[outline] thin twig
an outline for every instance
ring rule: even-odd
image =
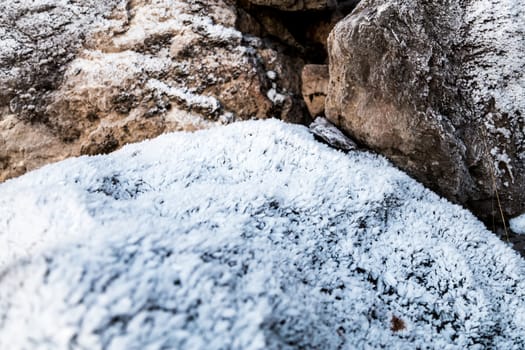
[[[503,225],[507,242],[510,242],[508,230],[506,225],[505,218],[502,207],[500,199],[499,192],[496,185],[496,178],[494,166],[492,163],[492,159],[488,150],[487,142],[488,138],[485,129],[481,128],[483,139],[485,153],[486,159],[490,162],[490,166],[489,166],[493,189],[494,194],[495,192],[498,207]],[[492,214],[494,211],[492,208]],[[494,215],[493,218],[494,221]],[[493,204],[492,207],[493,209]]]

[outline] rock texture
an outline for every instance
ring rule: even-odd
[[[292,122],[308,123],[309,119],[302,102],[300,72],[304,63],[302,59],[284,54],[284,46],[237,31],[241,11],[233,0],[205,1],[168,0],[162,1],[83,1],[81,5],[71,0],[59,2],[45,0],[26,2],[7,0],[5,13],[0,18],[0,181],[18,175],[47,163],[75,155],[107,153],[127,143],[146,139],[167,131],[200,129],[241,119],[275,117]],[[251,17],[246,12],[242,18]]]
[[[310,131],[314,134],[317,139],[327,144],[336,149],[341,150],[345,152],[358,149],[357,145],[349,138],[336,127],[325,118],[321,117],[317,117],[309,126]]]
[[[329,76],[328,65],[314,65],[310,64],[303,67],[301,78],[302,76],[302,94],[309,112],[312,117],[316,117],[324,113],[325,107],[325,100],[328,89]]]
[[[500,218],[495,194],[497,190],[505,216],[512,216],[525,210],[525,139],[524,131],[525,103],[525,34],[525,1],[503,1],[485,0],[434,2],[415,0],[401,2],[385,0],[364,0],[352,13],[335,27],[329,38],[330,80],[327,102],[327,117],[359,141],[388,156],[394,163],[446,197],[467,206],[483,219]]]
[[[30,1],[4,0],[2,4],[2,14],[0,18],[0,107],[4,108],[8,107],[13,113],[20,113],[27,119],[34,119],[44,114],[48,94],[58,86],[69,62],[74,58],[76,53],[81,48],[87,34],[99,27],[109,26],[111,21],[109,14],[114,8],[124,6],[125,2],[121,0],[110,0],[101,2],[96,0],[76,1],[69,0],[59,1],[44,0]],[[1,115],[5,115],[6,111],[2,111]]]
[[[483,226],[471,213],[438,197],[374,153],[354,151],[345,154],[314,141],[307,128],[267,119],[240,123],[193,133],[173,133],[102,156],[74,158],[31,173],[0,186],[0,349],[105,350],[140,349],[242,350],[349,349],[525,349],[525,260]]]

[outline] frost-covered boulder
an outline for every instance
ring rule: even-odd
[[[350,348],[521,349],[525,347],[525,261],[488,231],[468,212],[436,196],[378,156],[363,152],[341,153],[315,141],[306,128],[270,121],[240,123],[200,132],[171,134],[130,146],[106,156],[76,158],[61,162],[0,185],[0,349],[259,349]]]
[[[200,1],[178,0],[133,1],[117,0],[101,1],[45,0],[31,1],[3,0],[0,18],[0,181],[55,160],[82,154],[108,153],[127,143],[153,137],[170,130],[193,130],[230,122],[235,119],[276,117],[293,122],[308,122],[301,94],[300,76],[303,60],[283,54],[280,46],[238,31],[239,11],[234,0],[212,0]]]
[[[333,30],[329,39],[330,79],[326,111],[328,118],[363,143],[383,154],[425,184],[454,201],[466,205],[482,218],[500,217],[495,192],[496,188],[506,217],[522,213],[525,209],[525,58],[525,0],[420,1],[365,0]]]

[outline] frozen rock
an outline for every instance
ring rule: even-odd
[[[237,120],[274,117],[293,122],[309,123],[301,96],[300,73],[303,63],[300,58],[287,56],[279,46],[241,32],[237,29],[240,10],[232,0],[206,1],[170,0],[162,1],[126,1],[122,0],[100,1],[23,1],[7,0],[2,3],[3,13],[0,19],[0,182],[53,161],[75,155],[108,153],[128,143],[147,139],[168,131],[202,129]],[[275,71],[276,79],[268,77],[266,71]]]
[[[495,197],[498,192],[506,219],[525,211],[525,131],[524,127],[525,104],[525,34],[525,1],[510,1],[483,0],[438,2],[419,1],[363,0],[353,12],[336,26],[329,37],[330,79],[326,108],[327,118],[357,140],[383,154],[423,183],[446,197],[471,209],[480,217],[488,221],[501,219]]]
[[[469,212],[438,197],[379,157],[367,152],[341,153],[315,141],[306,128],[274,121],[254,121],[191,133],[175,133],[126,147],[110,155],[75,158],[46,167],[0,185],[0,349],[303,349],[308,348],[341,349],[464,349],[469,348],[520,349],[525,348],[525,263],[516,253],[491,233]]]
[[[329,76],[328,65],[320,65],[308,64],[303,67],[301,78],[302,76],[302,94],[310,115],[314,118],[320,115],[324,114],[325,106],[325,100],[328,89]]]

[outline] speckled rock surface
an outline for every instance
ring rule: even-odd
[[[108,153],[127,143],[154,137],[166,131],[199,129],[243,119],[276,117],[287,121],[307,123],[309,118],[301,96],[300,73],[303,63],[300,58],[286,56],[280,46],[236,30],[239,11],[234,1],[227,0],[194,2],[183,0],[127,1],[121,0],[76,2],[68,0],[59,2],[46,0],[30,1],[8,0],[5,4],[6,11],[0,18],[0,182],[48,163],[74,155]]]
[[[382,158],[369,152],[352,151],[346,154],[316,142],[305,127],[269,120],[243,122],[193,133],[173,133],[102,156],[73,158],[0,184],[0,320],[0,349],[81,349],[100,350],[145,349],[238,350],[361,349],[523,349],[525,345],[525,261],[489,231],[471,213],[435,195]]]
[[[464,204],[485,220],[499,219],[495,192],[497,188],[505,215],[510,217],[525,210],[525,138],[524,134],[525,92],[525,59],[523,55],[525,47],[525,1],[506,1],[483,0],[442,2],[411,1],[367,0],[361,2],[353,13],[338,24],[329,37],[330,81],[327,102],[327,117],[359,141],[390,158],[393,162],[436,191],[454,201]]]

